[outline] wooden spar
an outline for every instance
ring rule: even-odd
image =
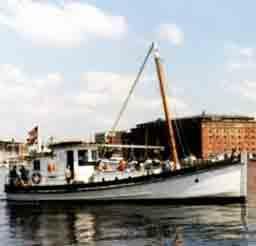
[[[155,150],[164,150],[164,146],[159,146],[143,145],[130,145],[120,144],[122,145],[114,144],[97,144],[95,145],[99,147],[112,148],[120,148],[129,149],[129,148],[134,149],[138,149]]]
[[[141,77],[146,65],[149,58],[154,48],[154,44],[153,42],[149,49],[143,62],[135,79],[132,85],[132,86],[129,91],[128,95],[125,100],[120,111],[116,120],[111,130],[107,134],[108,138],[109,137],[111,143],[112,139],[111,135],[115,134],[115,131],[118,124],[122,115],[124,112],[128,104],[130,98],[140,78]]]
[[[167,126],[168,141],[169,145],[171,151],[172,149],[174,165],[174,169],[177,169],[178,159],[178,158],[175,139],[174,135],[174,131],[172,125],[171,117],[170,116],[170,112],[168,106],[168,99],[165,91],[166,77],[164,72],[164,68],[159,55],[158,51],[155,49],[154,55],[155,59],[156,68],[159,81],[160,89],[162,100],[164,110],[165,118]]]

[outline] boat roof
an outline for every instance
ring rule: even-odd
[[[95,143],[90,143],[80,140],[69,140],[67,141],[63,141],[55,142],[49,145],[49,148],[53,149],[62,148],[84,147],[88,148],[93,147],[97,147]]]
[[[90,143],[80,140],[73,140],[71,141],[63,141],[57,142],[50,144],[49,148],[51,149],[70,148],[78,147],[89,148],[122,148],[129,149],[127,148],[134,149],[153,149],[164,150],[164,147],[162,146],[141,145],[133,145],[115,144],[104,144]]]

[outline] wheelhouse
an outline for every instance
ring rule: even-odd
[[[69,169],[72,180],[76,182],[85,182],[85,183],[89,182],[94,172],[95,166],[99,158],[98,153],[98,147],[94,144],[90,144],[79,141],[75,142],[61,142],[53,144],[50,147],[54,155],[54,159],[56,160],[58,176],[64,175],[65,180],[65,170]]]
[[[27,182],[24,182],[24,185],[28,184],[31,185],[58,185],[67,183],[67,179],[71,179],[74,183],[88,183],[94,172],[95,168],[98,158],[98,150],[96,144],[90,144],[80,141],[61,142],[55,143],[49,146],[49,151],[45,152],[35,153],[28,156],[25,161],[15,167],[15,172],[17,172],[17,177],[23,183],[21,170],[23,165],[27,172]],[[13,165],[10,169],[10,173],[14,167]],[[69,172],[69,177],[67,177],[67,169]],[[7,183],[10,183],[10,175]]]

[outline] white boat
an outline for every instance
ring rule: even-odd
[[[51,151],[48,153],[39,153],[28,160],[29,173],[27,182],[15,182],[11,179],[7,180],[5,187],[6,196],[9,201],[72,201],[98,202],[129,201],[140,203],[157,201],[174,202],[195,202],[199,203],[226,202],[240,202],[245,200],[247,196],[247,156],[245,153],[239,160],[230,159],[217,162],[210,162],[198,164],[194,166],[178,169],[179,163],[166,97],[163,83],[164,81],[163,68],[158,53],[155,53],[155,59],[160,85],[161,92],[166,120],[168,127],[167,137],[168,137],[173,158],[173,170],[162,168],[155,170],[139,170],[133,169],[96,171],[96,167],[98,158],[98,145],[79,142],[64,142],[51,145]],[[135,148],[159,148],[152,146],[132,146]],[[153,45],[149,53],[153,50]]]
[[[45,154],[32,159],[27,166],[29,169],[31,183],[17,186],[13,186],[8,183],[5,188],[7,200],[20,201],[80,200],[93,201],[149,201],[190,202],[226,202],[243,201],[246,197],[246,191],[247,159],[245,154],[244,159],[232,162],[229,160],[218,162],[208,163],[173,171],[166,171],[149,173],[145,170],[138,171],[134,170],[116,171],[118,170],[106,171],[96,171],[97,149],[97,145],[83,143],[63,142],[53,146],[51,153]],[[68,184],[65,175],[66,166],[71,166],[72,183]],[[49,166],[55,166],[52,170]]]

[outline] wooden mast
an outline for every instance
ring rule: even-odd
[[[168,143],[169,143],[170,150],[172,150],[173,156],[174,165],[174,169],[177,169],[178,160],[178,156],[176,146],[173,127],[169,109],[168,104],[168,99],[165,91],[166,77],[164,72],[164,68],[160,58],[159,52],[155,46],[154,52],[155,50],[154,55],[157,73],[159,81],[160,89],[162,100],[164,111],[165,116],[165,120],[167,125]]]

